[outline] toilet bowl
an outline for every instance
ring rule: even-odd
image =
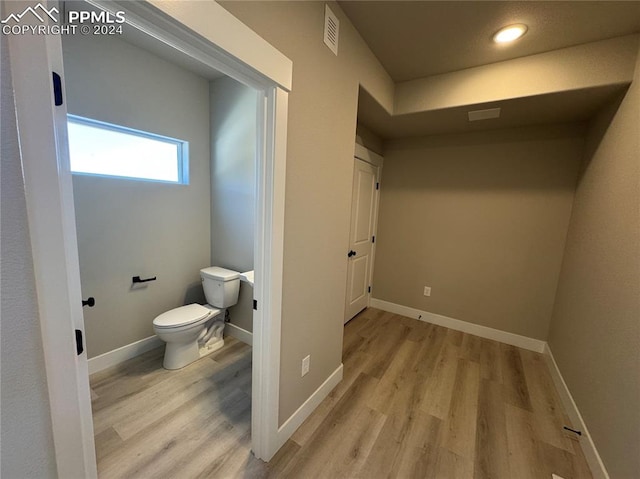
[[[198,359],[203,355],[213,351],[201,351],[201,345],[198,340],[206,330],[207,323],[219,316],[220,310],[203,306],[198,304],[190,304],[166,312],[158,316],[153,323],[155,333],[161,339],[166,342],[166,346],[163,364],[164,369],[179,369]]]
[[[239,288],[239,273],[219,267],[211,267],[200,270],[205,296],[209,304],[201,305],[196,303],[175,308],[159,315],[153,321],[153,325],[156,335],[166,343],[163,365],[164,369],[179,369],[184,367],[198,359],[219,349],[224,345],[223,333],[226,308],[237,303]]]

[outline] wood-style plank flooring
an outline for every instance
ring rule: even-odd
[[[225,346],[220,350],[178,371],[169,371],[162,368],[164,348],[155,349],[119,366],[91,376],[93,415],[99,478],[158,478],[235,477],[248,460],[263,468],[263,463],[250,454],[250,426],[251,348],[232,338],[225,338]]]
[[[267,465],[250,454],[250,414],[251,348],[229,337],[223,349],[177,372],[161,368],[163,349],[154,350],[113,369],[91,376],[99,476],[103,478],[267,478],[503,478],[516,479],[551,478],[552,473],[567,479],[592,478],[577,439],[562,428],[571,425],[563,409],[543,357],[537,353],[369,308],[345,325],[343,356],[344,378]]]

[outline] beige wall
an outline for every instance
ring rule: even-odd
[[[284,256],[283,301],[280,389],[280,423],[284,422],[341,364],[349,221],[358,89],[360,82],[385,105],[391,107],[393,96],[393,83],[337,5],[331,2],[331,7],[341,20],[339,54],[335,56],[322,42],[325,2],[222,2],[223,6],[293,61],[293,89],[289,98]],[[305,377],[300,377],[301,361],[307,354],[311,354],[310,371]]]
[[[210,266],[210,153],[209,86],[207,81],[115,37],[83,36],[63,36],[63,46],[68,111],[74,114],[189,141],[190,185],[180,185],[73,175],[81,279],[83,295],[96,297],[96,307],[84,309],[88,355],[93,357],[153,335],[152,321],[158,314],[190,302],[204,301],[198,269]],[[157,276],[158,280],[138,289],[132,289],[131,277],[138,275],[144,277]]]
[[[0,390],[1,417],[0,438],[0,476],[8,478],[53,478],[57,476],[47,386],[37,303],[24,188],[7,45],[7,37],[3,34],[0,38],[1,84],[1,173],[0,229],[2,233],[0,244],[2,263],[0,285],[1,294],[0,352],[1,373]]]
[[[356,137],[355,142],[365,147],[366,148],[379,154],[383,154],[383,140],[370,130],[362,124],[358,123],[356,129]]]
[[[573,194],[583,147],[582,127],[568,125],[437,136],[388,142],[385,146],[373,294],[378,299],[533,338],[546,339],[571,209]],[[433,288],[430,298],[423,295],[424,285]]]
[[[606,85],[628,84],[632,78],[639,35],[630,35],[539,54],[400,83],[396,87],[394,114],[399,115],[491,102],[593,88]]]
[[[634,82],[621,103],[607,108],[593,121],[587,137],[587,153],[577,188],[550,333],[549,345],[611,477],[616,479],[640,477],[640,380],[640,236],[640,59],[639,55]]]
[[[211,109],[211,181],[211,252],[212,264],[241,272],[253,270],[254,250],[255,196],[256,188],[255,173],[256,151],[256,116],[258,96],[256,91],[228,77],[223,77],[210,83]],[[253,307],[253,289],[249,284],[242,282],[238,304],[229,309],[230,322],[248,331],[252,331]]]

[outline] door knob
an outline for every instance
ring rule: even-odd
[[[354,256],[358,253],[354,252],[356,251],[350,250],[347,256],[350,258],[353,256]]]
[[[90,297],[86,300],[82,300],[82,304],[83,308],[85,306],[93,307],[95,304],[95,299],[92,297]]]

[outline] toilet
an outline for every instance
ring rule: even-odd
[[[156,317],[153,321],[153,325],[156,335],[166,343],[163,367],[170,370],[182,368],[202,357],[219,349],[224,345],[223,333],[226,308],[237,304],[240,284],[240,273],[216,266],[200,269],[200,274],[206,299],[208,304],[202,305],[195,303],[172,309]]]

